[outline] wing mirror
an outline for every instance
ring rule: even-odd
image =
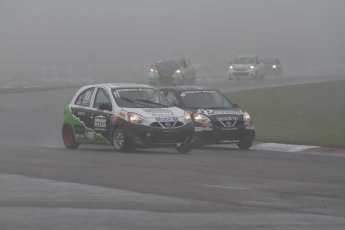
[[[99,107],[100,110],[106,110],[111,111],[112,109],[112,108],[111,104],[107,103],[102,103],[104,104],[100,104]]]
[[[239,105],[237,104],[233,104],[234,108],[239,108]]]

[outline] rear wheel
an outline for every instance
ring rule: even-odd
[[[126,132],[124,131],[119,127],[114,130],[112,138],[113,144],[114,147],[116,151],[121,152],[123,152],[128,151],[132,149],[132,144]]]
[[[252,145],[254,141],[254,137],[251,135],[247,135],[244,139],[240,140],[241,141],[237,143],[238,148],[245,150],[250,148]]]
[[[62,136],[65,147],[69,149],[77,149],[79,147],[79,143],[76,142],[76,141],[72,127],[68,124],[65,124],[62,131]]]
[[[176,146],[175,148],[179,154],[180,153],[185,154],[191,152],[193,149],[193,147],[191,143],[187,143],[189,144],[184,144],[180,146]]]

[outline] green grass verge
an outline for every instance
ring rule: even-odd
[[[18,93],[33,92],[42,91],[55,90],[73,88],[77,88],[81,86],[71,85],[61,85],[59,86],[49,86],[41,87],[23,88],[1,88],[0,90],[0,94],[5,94]]]
[[[328,82],[288,86],[262,89],[249,90],[237,92],[227,93],[227,96],[235,103],[239,104],[241,108],[249,112],[255,125],[257,134],[256,139],[257,141],[293,144],[314,145],[332,147],[345,147],[345,81]]]

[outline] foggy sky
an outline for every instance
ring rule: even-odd
[[[209,68],[204,74],[215,75],[226,75],[228,63],[240,54],[257,54],[263,57],[278,56],[291,74],[306,74],[312,66],[325,69],[338,65],[345,65],[345,0],[337,0],[220,0],[95,0],[91,1],[83,0],[0,0],[0,79],[35,79],[43,77],[45,68],[79,68],[101,81],[111,81],[122,80],[128,77],[146,80],[148,68],[156,60],[165,57],[186,57],[196,64],[202,64],[204,68]]]

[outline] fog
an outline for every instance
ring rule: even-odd
[[[345,0],[321,0],[240,0],[236,1],[226,0],[113,0],[106,1],[68,0],[51,1],[43,0],[20,1],[16,0],[0,0],[0,78],[2,84],[12,80],[38,81],[60,75],[69,76],[74,74],[87,79],[91,78],[95,81],[123,81],[130,80],[146,81],[149,66],[158,59],[165,57],[185,57],[191,60],[198,70],[197,77],[209,77],[226,76],[229,61],[233,60],[238,54],[257,54],[263,57],[279,56],[288,76],[319,74],[345,73],[345,25]]]

